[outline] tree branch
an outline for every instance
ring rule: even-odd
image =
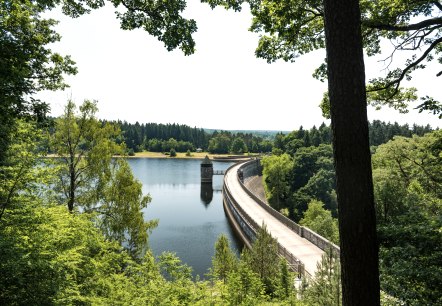
[[[319,11],[315,12],[314,10],[308,9],[304,9],[304,11],[310,13],[316,17],[323,17],[323,13]]]
[[[436,30],[442,27],[442,24],[426,29],[424,29],[418,30],[413,33],[406,38],[405,38],[403,42],[402,42],[396,46],[395,45],[395,50],[413,50],[420,49],[422,43],[425,42],[425,38],[426,38]],[[413,46],[409,48],[408,48],[404,46],[411,45]],[[417,44],[416,40],[418,40]]]
[[[165,26],[166,26],[167,28],[168,24],[158,11],[158,8],[153,11],[150,11],[143,8],[137,7],[135,5],[131,6],[124,0],[121,0],[121,2],[126,9],[133,12],[137,11],[142,12],[149,16],[150,18],[160,22]]]
[[[366,91],[368,92],[372,92],[387,89],[396,84],[396,90],[394,94],[396,94],[400,83],[404,78],[408,72],[409,71],[423,61],[432,50],[440,43],[442,43],[442,37],[440,37],[431,44],[428,48],[422,55],[422,56],[408,66],[404,69],[399,77],[392,81],[391,81],[381,88],[376,88]]]
[[[442,11],[442,4],[436,1],[432,3]]]
[[[369,28],[378,29],[378,30],[399,31],[404,31],[418,30],[434,25],[442,25],[442,20],[441,16],[436,18],[428,19],[418,23],[402,26],[391,25],[387,24],[377,23],[369,21],[363,22],[363,25]]]

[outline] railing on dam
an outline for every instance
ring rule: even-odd
[[[247,246],[250,247],[250,243],[255,239],[257,231],[261,226],[254,221],[243,209],[237,202],[231,193],[229,189],[224,182],[223,188],[223,192],[225,204],[227,204],[235,219],[238,225],[240,226],[243,233],[247,238],[249,242],[245,241]],[[292,271],[296,272],[300,275],[304,275],[305,270],[301,261],[297,258],[283,246],[279,243],[277,243],[278,247],[278,253],[286,259]],[[237,165],[233,165],[228,170],[227,168],[226,173],[233,167]],[[307,275],[308,278],[311,278],[311,275]]]
[[[288,228],[300,236],[306,239],[318,247],[322,250],[326,251],[331,249],[333,253],[339,256],[340,252],[340,248],[325,238],[305,227],[301,226],[288,218],[270,206],[265,203],[260,199],[252,192],[245,186],[243,181],[239,180],[240,184],[247,194],[255,200],[255,202]],[[260,174],[262,172],[260,162],[258,159],[255,159],[244,163],[240,168],[243,173],[243,180],[246,180],[248,176],[252,176]]]
[[[297,224],[280,213],[262,201],[244,185],[243,181],[251,176],[260,175],[261,171],[259,160],[254,160],[243,163],[240,167],[242,174],[236,173],[236,177],[241,186],[248,195],[260,206],[290,230],[309,241],[318,247],[323,250],[332,250],[332,252],[339,255],[339,247],[329,241],[321,236],[308,229]],[[235,218],[236,222],[239,226],[241,231],[249,242],[245,243],[250,247],[250,243],[255,239],[257,230],[261,227],[253,218],[248,215],[235,199],[231,193],[225,181],[224,180],[223,189],[224,201],[231,212],[231,217]],[[312,277],[303,267],[303,263],[282,245],[278,241],[278,249],[280,256],[286,258],[292,270],[302,275],[306,275],[308,279]],[[237,165],[232,165],[226,172],[230,170]]]

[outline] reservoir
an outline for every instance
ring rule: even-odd
[[[194,276],[199,275],[202,279],[211,266],[212,257],[214,253],[214,245],[219,235],[224,234],[229,238],[232,248],[237,254],[242,250],[242,244],[231,228],[223,208],[222,195],[223,175],[217,175],[213,177],[213,189],[207,184],[202,185],[200,181],[200,168],[201,160],[194,159],[150,158],[132,158],[128,160],[136,178],[143,184],[143,194],[150,194],[152,201],[144,211],[145,220],[159,219],[159,224],[149,236],[149,245],[156,257],[165,251],[174,252],[183,262],[192,267]],[[232,163],[219,162],[213,161],[214,170],[226,170]]]

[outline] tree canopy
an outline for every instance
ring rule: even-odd
[[[52,19],[46,19],[41,16],[47,7],[44,3],[28,0],[24,1],[9,0],[0,2],[0,91],[1,95],[0,112],[0,160],[2,164],[4,160],[4,155],[11,140],[11,134],[14,128],[15,118],[33,115],[41,119],[49,109],[47,105],[32,96],[37,92],[43,90],[53,90],[66,88],[67,84],[63,81],[63,74],[76,74],[75,64],[69,56],[65,56],[52,52],[49,45],[60,40],[60,35],[53,30],[56,21]]]
[[[410,138],[398,137],[383,145],[379,146],[373,157],[373,170],[380,248],[381,286],[386,292],[411,305],[436,305],[441,303],[438,285],[442,283],[441,277],[442,273],[440,263],[442,259],[442,234],[440,230],[442,226],[440,215],[442,208],[442,181],[440,177],[442,162],[442,131],[435,131],[420,137],[416,136]]]
[[[378,108],[385,104],[406,113],[408,102],[415,101],[418,97],[416,88],[403,88],[404,81],[411,79],[414,71],[425,68],[431,61],[442,63],[442,59],[440,55],[442,39],[441,35],[442,21],[440,15],[442,4],[438,1],[427,0],[419,1],[397,0],[393,1],[381,0],[374,1],[368,0],[362,0],[360,4],[363,45],[365,52],[369,57],[386,53],[384,62],[388,63],[386,76],[372,78],[366,86],[368,102]],[[256,56],[265,59],[269,62],[273,62],[279,59],[292,62],[296,60],[302,55],[318,49],[325,49],[324,12],[324,5],[322,0],[308,1],[303,0],[281,1],[268,0],[264,1],[238,0],[231,1],[219,0],[203,0],[212,6],[221,5],[240,11],[242,3],[249,3],[253,17],[250,30],[262,34],[255,52]],[[442,117],[442,103],[424,94],[421,98],[421,104],[416,107],[421,111],[426,110]],[[326,73],[327,65],[326,61],[313,73],[316,78],[323,80],[327,78]],[[322,109],[329,116],[328,96],[325,94]],[[396,53],[407,53],[407,59],[403,62],[398,62]],[[385,47],[384,41],[389,41],[392,45],[391,50]],[[442,72],[430,77],[439,77]]]

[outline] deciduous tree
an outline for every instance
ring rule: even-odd
[[[0,9],[0,123],[0,166],[4,163],[5,153],[12,136],[16,121],[14,119],[21,117],[34,116],[41,118],[45,116],[48,106],[32,96],[37,92],[43,90],[49,90],[64,89],[66,85],[63,80],[63,74],[75,74],[76,70],[73,62],[68,55],[64,57],[57,53],[52,52],[48,45],[60,40],[60,36],[52,28],[58,23],[52,19],[43,18],[42,14],[46,8],[45,4],[30,0],[20,1],[14,0],[1,1]]]
[[[333,135],[333,149],[337,183],[338,212],[341,256],[343,305],[380,305],[380,293],[378,259],[378,245],[376,233],[376,223],[374,205],[373,188],[368,133],[367,106],[365,88],[365,77],[361,28],[361,14],[358,0],[348,0],[337,2],[330,0],[325,0],[324,4],[328,83]]]
[[[120,131],[114,126],[107,124],[103,126],[94,116],[98,110],[96,101],[92,101],[86,100],[80,107],[78,113],[75,104],[71,101],[68,102],[65,108],[64,114],[56,120],[55,127],[55,132],[52,139],[51,148],[58,158],[55,161],[59,170],[59,180],[57,186],[60,188],[68,207],[69,211],[73,211],[75,206],[80,206],[86,209],[92,207],[98,203],[100,193],[110,175],[110,167],[113,155],[123,152],[122,147],[115,143],[115,139]]]
[[[442,224],[440,217],[442,210],[442,182],[438,175],[442,170],[442,135],[441,131],[435,131],[421,137],[415,136],[411,138],[399,137],[379,147],[373,157],[373,168],[380,248],[381,287],[389,294],[411,305],[433,305],[441,303],[441,298],[436,285],[441,283],[441,268],[439,263],[442,257],[442,235],[440,231]]]
[[[338,225],[337,220],[332,218],[330,211],[324,209],[324,205],[321,201],[313,200],[308,204],[308,209],[304,213],[304,217],[300,220],[299,224],[305,226],[309,228],[313,231],[334,243],[339,244],[339,236]]]
[[[126,160],[112,157],[116,154],[124,152],[124,146],[116,144],[115,140],[120,134],[119,129],[114,125],[101,123],[94,117],[97,110],[96,102],[86,101],[81,105],[77,114],[75,104],[70,101],[66,106],[64,115],[56,120],[55,131],[52,141],[52,147],[57,156],[54,160],[55,165],[58,170],[58,179],[55,184],[61,192],[62,204],[66,203],[71,213],[76,208],[80,211],[100,213],[99,224],[108,238],[116,240],[123,244],[130,252],[133,257],[140,256],[147,242],[149,231],[157,225],[156,221],[145,222],[142,211],[151,200],[150,196],[144,196],[142,192],[142,184],[135,179]]]
[[[288,154],[284,154],[279,156],[274,155],[265,157],[260,161],[263,166],[263,180],[265,181],[266,195],[272,205],[278,210],[284,207],[281,205],[288,200],[289,196],[289,190],[288,177],[290,172],[293,167],[293,162],[291,158]]]
[[[243,139],[238,137],[234,139],[231,146],[231,152],[236,154],[240,154],[245,153],[248,151],[247,147]]]

